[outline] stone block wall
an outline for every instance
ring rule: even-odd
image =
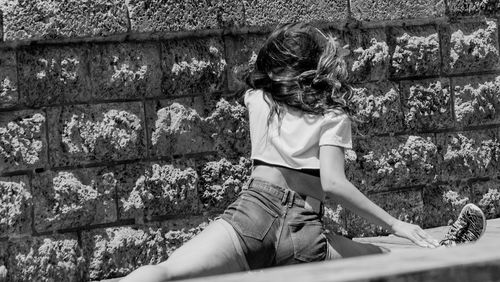
[[[199,232],[235,198],[250,173],[248,125],[245,108],[233,98],[233,93],[244,85],[242,78],[251,68],[261,44],[277,23],[299,21],[311,22],[348,44],[352,52],[348,60],[359,122],[354,129],[354,149],[346,152],[347,176],[366,194],[396,217],[428,227],[446,225],[468,201],[480,205],[491,219],[500,216],[500,73],[499,34],[500,4],[493,0],[390,0],[229,1],[133,0],[55,1],[4,0],[0,2],[2,17],[0,62],[0,281],[90,281],[122,276],[141,265],[162,262],[180,245]],[[339,206],[331,199],[324,219],[328,227],[347,236],[367,236],[386,233]]]

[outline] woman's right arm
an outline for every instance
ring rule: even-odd
[[[435,247],[439,245],[437,241],[430,236],[417,225],[412,224],[401,221],[393,217],[384,210],[369,199],[362,193],[349,181],[346,178],[344,170],[344,149],[340,146],[320,146],[320,167],[321,183],[324,191],[336,200],[343,206],[373,223],[392,231],[396,236],[405,237],[421,247]]]

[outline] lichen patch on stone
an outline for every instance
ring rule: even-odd
[[[4,123],[0,123],[0,156],[1,160],[0,165],[0,171],[10,168],[7,166],[31,166],[40,162],[43,148],[42,133],[45,120],[44,114],[36,113],[32,115],[25,115],[17,119]]]
[[[30,214],[29,209],[32,204],[32,196],[25,181],[13,181],[16,179],[0,179],[0,237],[4,237],[21,233],[26,233],[30,231],[26,228],[30,221]]]
[[[491,68],[496,66],[499,60],[498,39],[498,29],[495,21],[487,21],[472,31],[470,28],[460,27],[456,27],[454,32],[451,34],[450,45],[450,58],[449,65],[452,71],[455,72],[463,70],[467,71],[479,69]]]
[[[134,114],[126,111],[116,110],[109,110],[103,114],[102,120],[98,121],[88,119],[85,114],[73,115],[70,120],[64,127],[62,135],[62,141],[67,147],[68,153],[95,153],[98,146],[103,143],[111,145],[115,150],[119,150],[137,142],[139,138],[138,132],[142,128],[140,118]]]

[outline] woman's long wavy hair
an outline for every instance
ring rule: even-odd
[[[246,82],[249,87],[256,89],[262,89],[265,93],[266,100],[272,109],[268,121],[269,123],[275,113],[280,117],[283,110],[283,105],[298,109],[306,113],[321,115],[331,110],[340,110],[350,115],[352,110],[347,106],[353,92],[347,82],[348,73],[346,63],[343,58],[350,52],[341,47],[335,38],[326,35],[316,28],[308,24],[302,23],[292,23],[278,26],[264,43],[258,54],[254,69],[247,77]]]

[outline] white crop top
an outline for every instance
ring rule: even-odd
[[[271,164],[297,169],[319,169],[319,147],[323,145],[333,145],[351,149],[352,145],[351,132],[351,122],[347,115],[331,112],[324,115],[312,115],[286,106],[280,124],[276,114],[268,126],[267,122],[270,110],[269,106],[264,99],[264,94],[262,90],[248,90],[245,94],[245,104],[249,112],[251,143],[251,158]]]

